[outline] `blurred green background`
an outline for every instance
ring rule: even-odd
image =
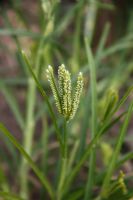
[[[55,138],[54,130],[48,110],[46,105],[39,94],[35,84],[30,75],[26,65],[21,56],[20,50],[24,50],[28,56],[31,64],[37,76],[49,97],[54,108],[52,95],[46,78],[45,71],[48,65],[52,65],[57,73],[57,68],[60,64],[64,63],[72,75],[74,84],[78,72],[82,70],[84,77],[84,89],[78,113],[73,121],[68,127],[70,148],[75,150],[74,154],[78,162],[86,146],[90,141],[90,117],[91,113],[90,102],[90,75],[84,41],[84,37],[87,37],[92,50],[95,62],[97,80],[98,102],[98,121],[102,120],[104,110],[108,91],[113,90],[117,93],[120,99],[128,88],[132,85],[133,71],[133,60],[132,56],[133,46],[133,0],[127,0],[41,0],[36,1],[32,0],[4,0],[0,2],[0,119],[10,130],[21,143],[24,148],[38,165],[43,172],[48,174],[50,180],[57,172],[54,182],[55,187],[58,179],[58,169],[59,165],[56,160],[58,157],[58,144]],[[16,192],[21,191],[29,195],[28,199],[42,199],[45,192],[40,185],[38,181],[31,171],[28,176],[28,168],[23,160],[15,149],[5,137],[1,136],[0,143],[0,173],[1,189]],[[99,146],[97,165],[97,171],[107,164],[109,159],[112,154],[115,137],[122,122],[122,119],[110,131]],[[122,147],[121,154],[129,153],[133,151],[133,140],[132,131],[133,125],[131,121],[129,128],[128,133]],[[122,166],[128,177],[132,177],[133,168],[132,159]],[[86,163],[78,178],[77,183],[82,182],[86,179],[86,173],[87,165]],[[124,111],[127,107],[128,101],[133,100],[131,95],[126,103],[117,114]],[[57,119],[61,129],[62,123],[60,117]],[[26,183],[28,178],[29,187],[28,193]],[[132,179],[129,186],[133,187]],[[98,158],[103,154],[103,160]]]

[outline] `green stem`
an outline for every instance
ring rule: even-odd
[[[32,139],[35,125],[34,122],[34,112],[35,100],[36,92],[35,85],[34,81],[30,78],[29,77],[29,82],[27,94],[28,94],[27,99],[27,116],[25,128],[24,133],[24,139],[23,144],[24,148],[29,155],[31,155],[32,145]],[[29,166],[28,168],[27,163],[22,157],[21,172],[20,170],[21,184],[21,193],[22,197],[27,198],[28,196],[28,176],[28,172]]]
[[[88,63],[90,67],[90,71],[91,87],[91,110],[92,114],[91,127],[91,138],[93,139],[95,137],[97,130],[97,101],[96,78],[96,74],[95,65],[92,53],[90,48],[88,42],[87,38],[85,38],[85,42],[86,50],[87,53]],[[89,165],[89,169],[88,178],[86,186],[85,195],[84,199],[86,200],[91,199],[92,189],[94,184],[94,180],[95,164],[96,154],[96,150],[94,147],[91,152],[90,160]]]
[[[34,131],[35,125],[34,113],[36,98],[36,85],[33,79],[29,76],[28,84],[27,99],[27,108],[26,119],[26,123],[24,133],[24,139],[23,144],[24,148],[29,155],[31,155],[32,151],[32,143]],[[20,169],[21,185],[21,191],[22,197],[27,198],[28,196],[28,168],[27,163],[22,157],[21,171]],[[35,65],[35,72],[38,77],[40,69],[41,54],[42,53],[40,53],[43,46],[43,39],[44,41],[43,37],[40,41],[37,53],[37,57]]]
[[[61,200],[62,198],[62,196],[63,192],[62,192],[65,180],[67,167],[67,132],[66,123],[67,123],[65,119],[64,121],[64,125],[63,140],[63,144],[64,148],[63,153],[61,160],[61,172],[58,186],[57,193],[57,200]]]
[[[67,158],[62,158],[61,162],[62,162],[61,166],[62,164],[61,169],[61,173],[58,187],[57,194],[57,200],[61,200],[62,198],[62,196],[63,192],[62,192],[65,179],[66,174],[66,170]]]

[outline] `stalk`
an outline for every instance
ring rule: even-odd
[[[63,189],[64,184],[66,175],[67,167],[67,127],[66,120],[64,120],[64,125],[63,140],[63,146],[64,146],[63,150],[63,154],[61,160],[61,172],[58,186],[57,191],[57,200],[61,200],[62,199]]]
[[[91,87],[91,110],[92,114],[91,125],[91,138],[94,139],[95,135],[96,137],[97,129],[97,101],[96,78],[95,64],[94,61],[90,47],[89,47],[87,38],[85,38],[85,43],[87,55],[88,61],[88,63],[90,67],[90,71]],[[96,156],[96,149],[92,147],[91,154],[89,162],[89,169],[88,178],[86,186],[84,199],[86,200],[91,199],[91,196],[94,183],[94,178],[95,168],[96,162],[95,164]]]
[[[27,108],[26,119],[26,123],[24,133],[24,139],[23,144],[24,148],[29,155],[31,155],[32,147],[32,141],[34,130],[35,125],[34,120],[34,111],[36,95],[36,90],[34,81],[30,78],[29,79],[28,84],[28,88],[27,95],[28,93],[27,100]],[[21,172],[20,170],[21,184],[21,193],[22,197],[27,198],[28,196],[28,171],[29,167],[27,166],[27,162],[22,157]]]
[[[24,135],[23,146],[27,153],[31,156],[32,150],[32,144],[34,131],[35,125],[34,113],[36,98],[36,85],[33,79],[29,75],[28,82],[27,98],[27,102],[26,119],[26,123],[24,131]],[[20,179],[21,193],[22,197],[27,198],[28,198],[28,169],[27,162],[22,158],[21,168],[20,173]],[[41,54],[41,50],[43,46],[44,37],[40,40],[40,42],[37,53],[37,57],[35,67],[35,73],[38,78],[38,76],[40,68]]]

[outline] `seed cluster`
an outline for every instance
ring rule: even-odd
[[[63,63],[58,69],[58,88],[57,86],[54,77],[53,69],[50,65],[47,70],[46,69],[48,81],[50,82],[50,86],[52,90],[56,105],[57,109],[58,109],[59,113],[63,115],[67,121],[68,121],[74,117],[76,113],[80,100],[81,92],[82,94],[83,84],[83,77],[81,71],[78,76],[77,81],[75,92],[73,96],[72,95],[71,76],[70,72],[69,71],[65,69],[65,65]]]

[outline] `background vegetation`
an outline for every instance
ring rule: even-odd
[[[1,1],[0,6],[0,122],[0,135],[1,139],[0,144],[0,197],[7,200],[16,199],[35,200],[39,199],[76,200],[89,200],[93,199],[98,200],[128,200],[133,198],[133,169],[132,160],[133,156],[132,119],[132,112],[133,108],[132,97],[132,85],[133,61],[132,57],[133,41],[133,1],[118,0],[114,1],[108,0],[47,0],[31,1],[11,0],[9,1]],[[64,139],[64,122],[63,117],[59,115],[55,107],[53,96],[45,72],[49,64],[53,66],[56,76],[58,68],[63,62],[71,73],[73,85],[75,83],[78,71],[83,72],[84,82],[84,87],[79,107],[75,117],[66,125],[65,130],[67,140]],[[67,154],[65,157],[60,148],[60,139],[63,144],[63,149],[67,147]],[[57,136],[61,136],[59,141]]]

